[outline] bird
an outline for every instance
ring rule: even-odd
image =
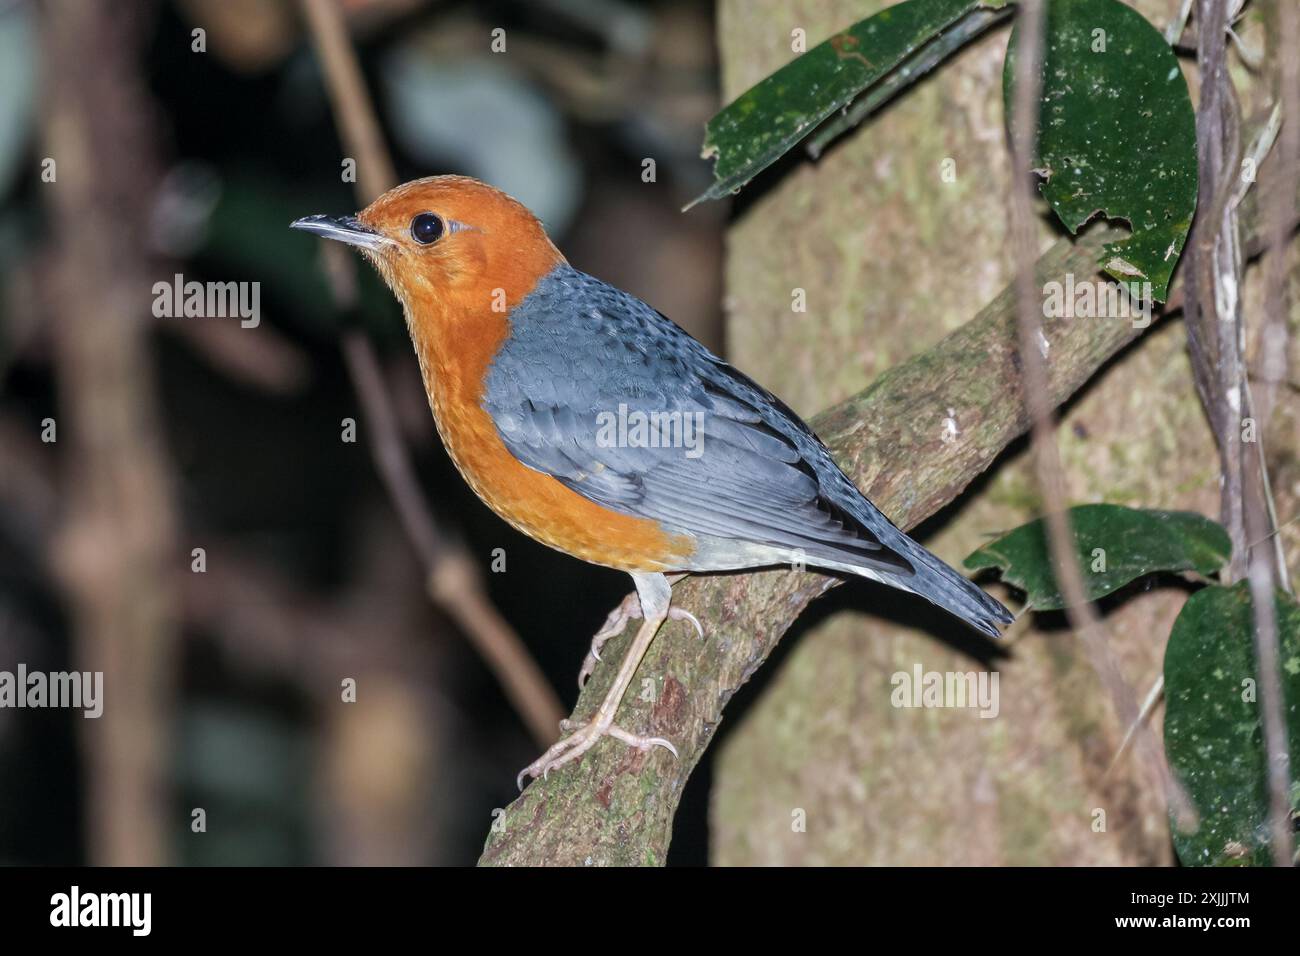
[[[670,740],[630,732],[615,721],[619,706],[660,626],[669,619],[687,621],[704,637],[696,616],[672,603],[672,584],[688,573],[731,572],[790,564],[863,577],[925,598],[991,638],[1013,619],[1007,608],[901,531],[855,486],[811,428],[786,404],[647,303],[570,265],[548,236],[542,223],[521,203],[488,184],[464,176],[440,175],[407,182],[384,193],[354,216],[310,215],[290,227],[352,246],[371,262],[401,304],[440,439],[460,473],[479,498],[515,529],[569,556],[629,573],[635,587],[596,634],[579,675],[581,685],[599,665],[603,644],[638,618],[642,621],[601,704],[589,720],[560,727],[570,732],[518,774],[518,785],[574,762],[606,735],[643,752],[661,748],[678,755]]]

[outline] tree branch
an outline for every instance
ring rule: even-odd
[[[637,711],[623,718],[628,726],[673,740],[680,752],[679,761],[663,753],[639,754],[614,741],[602,741],[580,763],[533,784],[502,813],[495,816],[479,865],[659,865],[664,862],[676,809],[688,778],[714,735],[727,702],[760,666],[807,605],[840,582],[827,576],[783,571],[688,577],[675,589],[673,601],[696,612],[707,633],[702,642],[683,624],[666,625],[638,671],[641,680],[653,680],[653,696],[638,682],[622,705]],[[1029,427],[1018,360],[1017,302],[1014,285],[1007,287],[972,320],[927,351],[887,371],[864,391],[816,417],[811,423],[859,487],[902,528],[911,529],[952,501]],[[1123,320],[1046,319],[1042,324],[1050,355],[1046,392],[1053,409],[1068,399],[1107,361],[1142,332]],[[1062,239],[1038,259],[1034,274],[1039,285],[1094,275],[1103,245],[1127,236],[1127,231],[1101,221],[1076,240]],[[1259,256],[1268,244],[1261,225],[1268,221],[1254,190],[1239,205],[1246,259]],[[601,667],[585,687],[573,712],[576,721],[593,712],[606,692],[613,669]],[[1173,286],[1163,315],[1183,309],[1182,283]],[[625,635],[608,645],[608,659],[617,660],[629,638]],[[1290,236],[1300,223],[1294,209],[1283,230]],[[1264,120],[1248,122],[1245,135],[1254,136]],[[957,437],[946,441],[952,422]]]
[[[674,602],[692,610],[705,625],[706,641],[695,638],[686,625],[668,624],[652,646],[625,705],[635,711],[622,720],[642,732],[668,737],[677,745],[681,758],[637,752],[615,742],[601,742],[581,763],[533,784],[494,822],[480,865],[594,864],[660,864],[665,860],[673,818],[687,779],[719,725],[725,704],[757,669],[807,605],[840,581],[824,575],[766,570],[747,574],[689,578],[676,588]],[[928,351],[886,372],[868,389],[815,419],[813,425],[850,476],[900,527],[911,528],[950,502],[1030,425],[1020,387],[1014,290],[1008,287],[973,320]],[[1070,397],[1100,366],[1141,332],[1128,322],[1049,319],[1042,324],[1054,360],[1046,372],[1046,392],[1053,407]],[[1038,284],[1094,273],[1103,244],[1123,237],[1123,230],[1102,223],[1076,242],[1061,240],[1037,262]],[[575,720],[595,709],[605,691],[613,669],[601,668],[587,685],[575,710]],[[622,649],[609,648],[608,659],[616,660]],[[952,421],[957,437],[945,441]]]

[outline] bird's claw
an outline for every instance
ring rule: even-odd
[[[594,745],[603,736],[610,736],[642,752],[647,752],[657,747],[663,748],[671,753],[675,759],[680,757],[676,747],[667,739],[660,737],[649,737],[633,734],[606,720],[597,719],[576,729],[572,735],[561,740],[548,749],[544,754],[517,774],[517,787],[522,792],[526,777],[548,779],[549,772],[577,759]],[[561,730],[573,727],[573,722],[566,720],[561,722]]]
[[[697,617],[690,612],[682,608],[674,607],[670,607],[668,613],[669,620],[685,620],[692,624],[697,632],[699,638],[704,639],[705,636],[703,628]]]
[[[630,620],[642,618],[642,611],[639,599],[636,592],[631,592],[624,599],[608,616],[603,626],[593,637],[590,649],[585,657],[578,676],[579,689],[584,688],[587,681],[594,672],[596,664],[602,661],[600,650],[607,641],[622,634]],[[687,620],[695,629],[700,638],[704,639],[704,630],[698,618],[690,612],[682,608],[671,606],[668,611],[668,620]]]
[[[647,752],[655,747],[659,747],[670,752],[675,759],[679,760],[680,756],[675,746],[668,739],[661,737],[645,737],[631,734],[614,725],[606,731],[607,735],[611,736],[636,749]]]

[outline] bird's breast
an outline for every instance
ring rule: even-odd
[[[509,325],[502,316],[493,329],[458,336],[453,348],[423,347],[417,340],[417,352],[439,434],[452,460],[471,488],[490,508],[518,530],[551,547],[590,562],[627,571],[667,571],[687,567],[694,546],[690,538],[665,531],[656,521],[620,514],[587,499],[548,475],[527,467],[509,452],[483,402],[486,376],[492,360],[509,334]]]

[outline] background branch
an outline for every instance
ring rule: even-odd
[[[167,777],[170,729],[174,724],[178,643],[175,602],[167,570],[177,564],[176,515],[170,462],[158,418],[147,304],[151,281],[144,222],[158,168],[151,125],[155,112],[137,67],[148,10],[126,11],[106,0],[56,0],[43,6],[47,105],[44,115],[44,150],[57,164],[57,180],[47,185],[52,223],[48,300],[55,304],[55,367],[58,383],[60,438],[68,443],[60,492],[64,521],[52,550],[58,577],[69,595],[76,669],[103,672],[105,702],[101,719],[77,721],[86,771],[89,861],[101,865],[159,865],[167,861],[167,836],[173,819]]]
[[[489,601],[475,565],[462,548],[439,533],[432,512],[420,491],[372,345],[361,331],[344,332],[343,348],[349,373],[364,409],[375,463],[408,535],[425,567],[430,597],[453,618],[492,671],[538,744],[546,747],[558,737],[558,723],[563,713],[559,700],[525,646]],[[342,138],[357,164],[358,202],[364,206],[398,183],[339,10],[334,0],[302,0],[302,6],[323,69]],[[355,303],[355,262],[325,242],[328,273],[340,308],[346,313]]]

